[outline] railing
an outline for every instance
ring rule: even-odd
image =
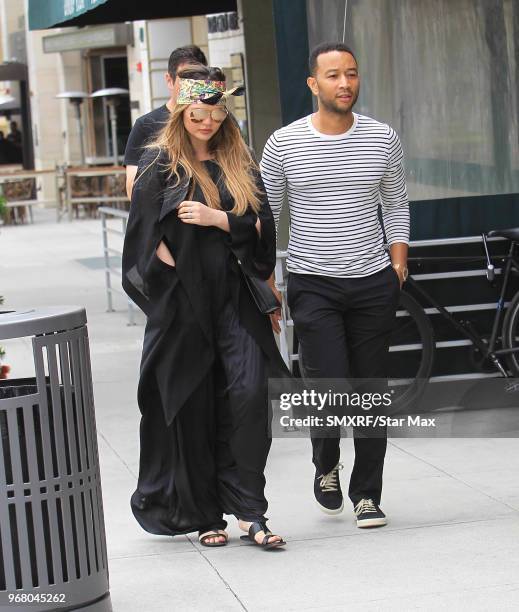
[[[105,267],[105,286],[107,302],[107,312],[113,312],[113,293],[117,293],[125,296],[126,294],[121,289],[112,287],[112,274],[121,279],[122,275],[121,267],[113,267],[110,258],[112,254],[118,257],[122,257],[122,250],[118,250],[109,244],[109,235],[116,235],[124,238],[129,214],[127,211],[117,209],[110,207],[101,206],[98,210],[101,220],[102,229],[103,251]],[[128,325],[135,325],[135,304],[127,297],[128,309]],[[122,220],[122,228],[119,230],[109,226],[108,221],[109,218],[117,218]]]
[[[67,214],[69,222],[73,217],[73,210],[75,205],[86,204],[98,204],[129,203],[126,193],[111,195],[106,193],[100,192],[93,195],[72,195],[72,178],[96,178],[103,179],[107,177],[120,177],[125,176],[125,167],[106,166],[93,168],[83,167],[79,167],[63,168],[64,192],[63,206],[65,210],[60,212],[60,216]],[[106,184],[104,188],[106,191]]]

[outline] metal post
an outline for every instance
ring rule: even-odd
[[[80,150],[81,164],[82,166],[86,165],[84,142],[84,138],[83,127],[81,119],[81,100],[80,102],[75,103],[76,113],[77,126],[78,130],[80,145]]]
[[[105,264],[105,283],[107,299],[107,312],[113,312],[112,294],[111,285],[110,262],[108,246],[107,223],[107,215],[101,211],[102,232],[103,244],[103,248]]]
[[[109,99],[107,102],[109,107],[109,111],[111,127],[112,141],[112,148],[114,161],[114,165],[117,166],[118,164],[118,155],[117,132],[117,116],[116,105],[117,101],[113,99]]]
[[[132,326],[136,325],[135,320],[135,313],[134,304],[132,300],[128,297],[128,326]],[[122,217],[122,230],[124,236],[127,228],[127,217]]]
[[[61,219],[61,212],[62,214],[61,207],[62,204],[61,200],[59,186],[59,167],[57,163],[55,166],[55,182],[56,204],[56,220],[59,222]]]
[[[70,177],[66,167],[64,169],[65,185],[65,202],[67,209],[68,219],[71,223],[73,214],[72,213],[71,191],[70,184]]]

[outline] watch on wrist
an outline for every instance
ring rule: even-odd
[[[408,275],[408,270],[407,265],[399,263],[395,263],[397,264],[392,264],[393,269],[399,274],[401,271],[403,282],[407,281]]]

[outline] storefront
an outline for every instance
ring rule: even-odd
[[[173,5],[152,0],[144,5],[133,3],[124,6],[111,0],[39,1],[28,4],[29,30],[45,30],[41,39],[41,46],[44,54],[60,56],[56,65],[60,90],[73,91],[78,90],[90,93],[109,88],[119,88],[129,93],[117,98],[117,150],[120,163],[132,124],[141,115],[165,103],[169,96],[164,80],[169,54],[173,48],[188,44],[197,44],[207,52],[207,30],[205,13],[213,9],[231,9],[236,7],[235,1],[177,3]],[[107,98],[85,98],[82,108],[82,118],[87,162],[91,164],[111,163],[114,153]],[[66,126],[65,159],[69,161],[77,158],[76,127],[70,120]]]
[[[64,89],[74,89],[73,84],[80,90],[91,92],[112,88],[129,89],[128,56],[128,47],[134,43],[133,30],[130,24],[117,24],[77,29],[43,36],[42,45],[44,53],[62,53],[61,63],[63,72]],[[87,161],[91,163],[110,164],[114,153],[107,98],[95,98],[85,101],[86,125]],[[120,159],[131,128],[130,101],[128,96],[120,96],[117,105],[117,149]]]

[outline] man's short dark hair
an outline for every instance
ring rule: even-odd
[[[178,67],[183,64],[200,64],[207,65],[207,60],[205,55],[199,47],[195,45],[187,45],[175,49],[171,54],[168,61],[168,72],[174,80],[176,77]]]
[[[201,64],[194,64],[192,65],[185,65],[177,73],[178,77],[182,79],[193,79],[217,81],[226,81],[226,77],[220,67],[211,67]]]
[[[314,75],[317,67],[317,60],[319,55],[334,51],[345,52],[351,54],[357,64],[357,60],[354,53],[351,48],[347,45],[341,42],[324,42],[314,47],[310,54],[309,59],[309,66],[310,74]]]

